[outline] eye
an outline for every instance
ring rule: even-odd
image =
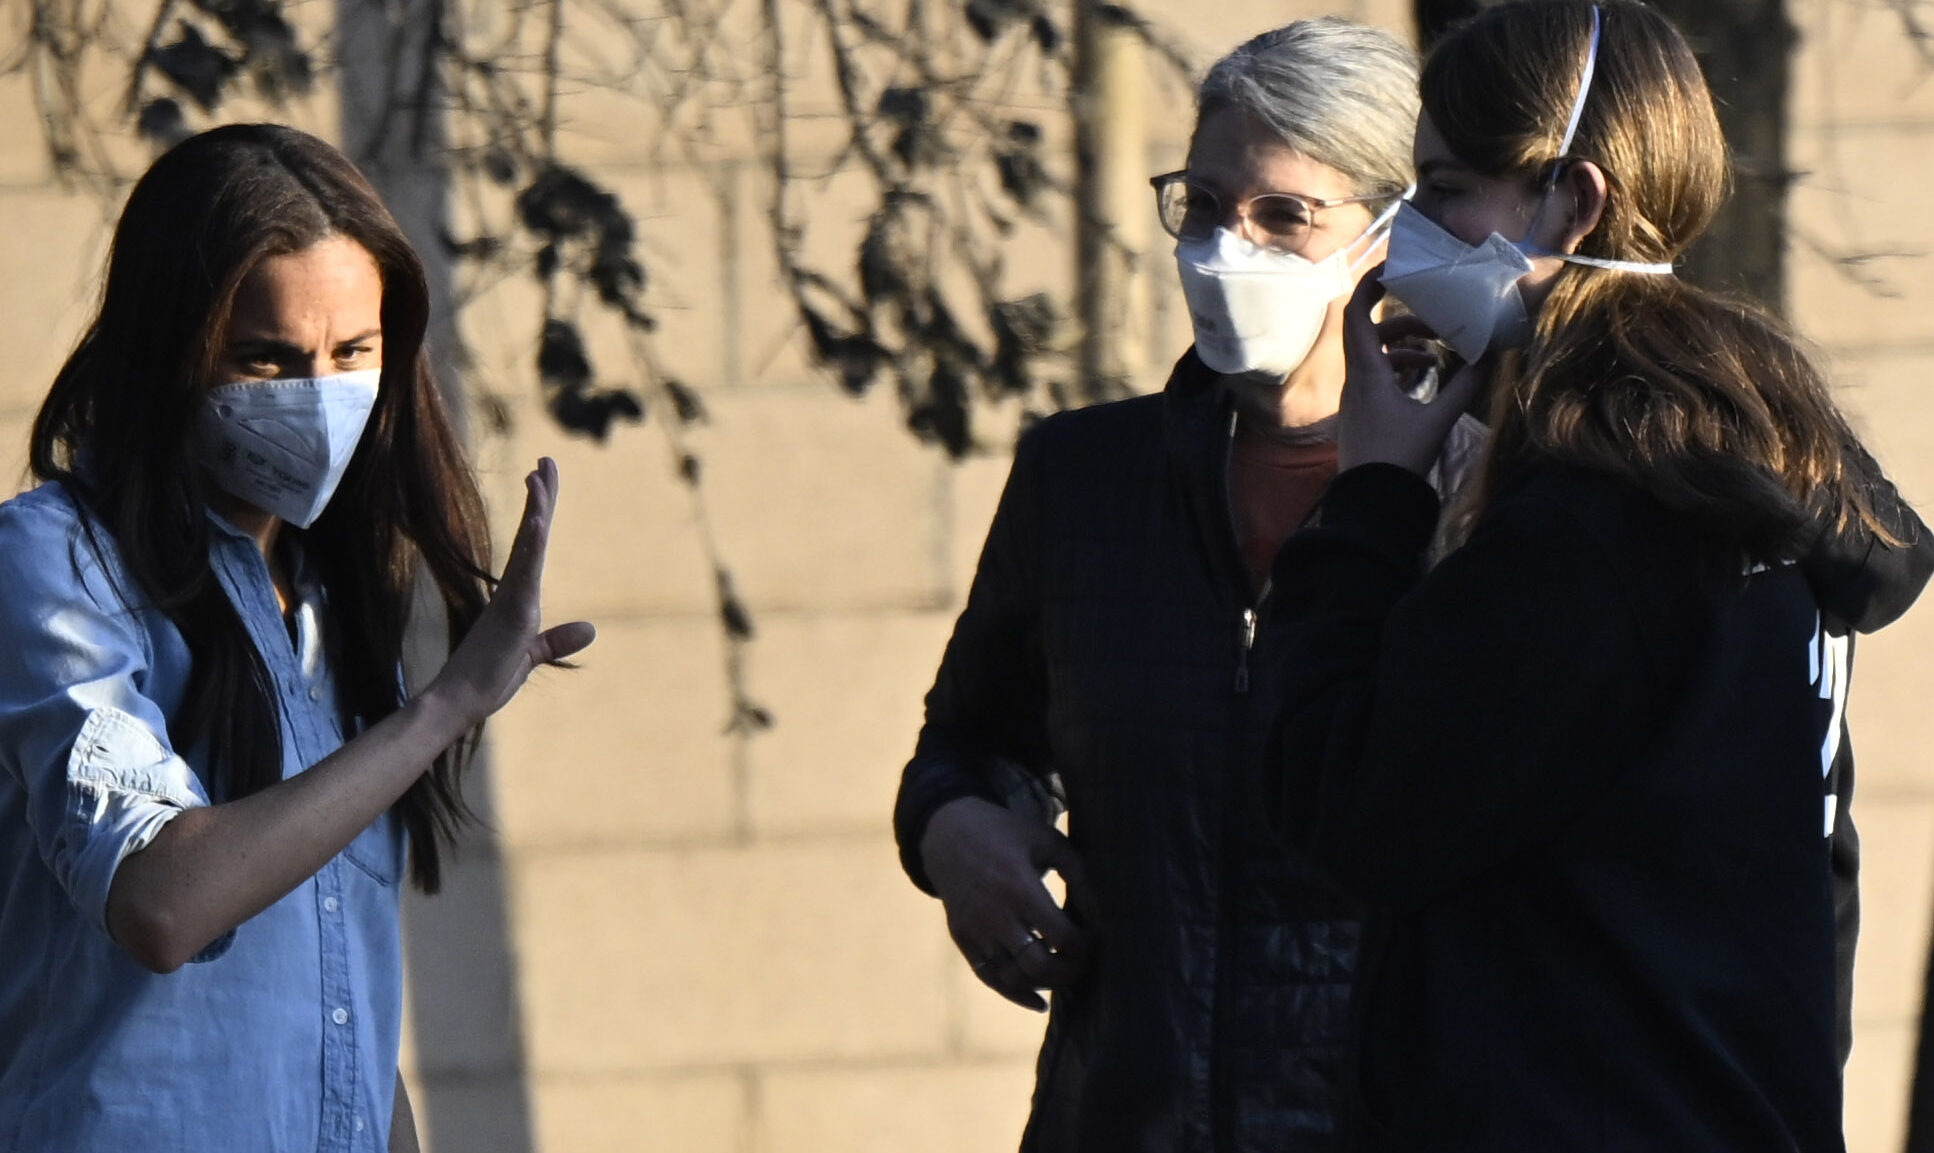
[[[1221,210],[1214,196],[1206,191],[1191,188],[1184,193],[1182,218],[1184,230],[1191,234],[1207,234],[1220,224]]]
[[[227,358],[230,365],[241,375],[254,378],[271,378],[282,374],[282,364],[266,354],[244,351],[231,353]]]
[[[1310,216],[1305,204],[1286,196],[1264,195],[1251,202],[1250,215],[1257,226],[1275,235],[1294,236],[1307,228],[1310,222]]]

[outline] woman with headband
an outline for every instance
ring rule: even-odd
[[[1727,179],[1724,142],[1694,56],[1667,21],[1631,0],[1541,0],[1488,9],[1440,43],[1425,67],[1415,149],[1420,192],[1398,217],[1381,286],[1367,279],[1348,308],[1338,474],[1316,518],[1278,557],[1271,637],[1284,679],[1270,757],[1280,822],[1343,890],[1371,905],[1354,1015],[1349,1148],[1366,1151],[1589,1150],[1841,1150],[1833,905],[1828,846],[1838,811],[1829,783],[1846,689],[1845,627],[1874,628],[1902,612],[1928,576],[1927,533],[1874,470],[1794,339],[1763,314],[1684,284],[1671,269],[1720,205]],[[1440,501],[1423,478],[1452,419],[1488,389],[1492,434],[1446,559],[1424,574]],[[1431,405],[1414,402],[1400,384],[1420,356],[1402,345],[1428,333],[1470,360]],[[1386,287],[1412,314],[1376,324],[1369,309]]]
[[[1255,640],[1271,559],[1335,472],[1334,415],[1343,380],[1342,311],[1355,283],[1376,260],[1411,171],[1409,148],[1415,113],[1415,56],[1384,33],[1335,20],[1307,20],[1261,35],[1217,63],[1204,79],[1186,169],[1154,180],[1196,337],[1160,394],[1048,418],[1023,437],[968,600],[945,654],[895,812],[902,859],[914,882],[942,899],[952,936],[978,979],[1016,1003],[1041,1008],[1040,989],[1055,991],[1023,1148],[1032,1151],[1301,1153],[1332,1149],[1332,1092],[1356,950],[1357,912],[1279,843],[1264,821],[1258,759],[1273,699],[1272,663]],[[1040,879],[1046,867],[1068,880],[1068,908],[1058,908]],[[1049,823],[1064,798],[1068,838]]]

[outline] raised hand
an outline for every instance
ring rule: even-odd
[[[509,702],[537,666],[566,658],[592,644],[596,629],[587,622],[573,622],[546,629],[541,629],[541,584],[552,517],[555,510],[559,484],[556,463],[544,457],[526,478],[527,501],[501,580],[490,603],[423,695],[436,697],[473,727]]]
[[[1042,880],[1046,869],[1060,873],[1075,906],[1086,885],[1078,855],[1059,831],[984,800],[970,797],[949,802],[932,815],[921,843],[922,864],[945,908],[951,936],[979,979],[1014,1003],[1040,1012],[1047,1006],[1037,990],[1065,986],[1081,976],[1090,962],[1090,937],[1055,901]]]
[[[1393,463],[1424,476],[1437,459],[1450,430],[1481,389],[1492,368],[1488,357],[1460,369],[1430,402],[1419,402],[1404,391],[1404,378],[1435,362],[1431,354],[1395,346],[1403,338],[1435,336],[1427,326],[1415,316],[1403,315],[1377,322],[1371,312],[1383,296],[1378,268],[1363,276],[1344,311],[1346,380],[1339,409],[1338,438],[1339,470],[1374,462]]]

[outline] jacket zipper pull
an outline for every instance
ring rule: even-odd
[[[1248,692],[1250,679],[1248,662],[1249,654],[1255,640],[1257,629],[1257,616],[1254,608],[1244,608],[1242,615],[1239,637],[1239,660],[1235,678],[1235,691],[1239,694]]]

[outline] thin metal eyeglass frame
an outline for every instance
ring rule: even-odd
[[[1240,202],[1235,209],[1239,224],[1246,232],[1250,223],[1250,205],[1266,197],[1280,197],[1302,205],[1308,218],[1302,233],[1292,239],[1298,242],[1315,227],[1315,212],[1329,208],[1395,199],[1404,195],[1401,190],[1345,198],[1327,199],[1286,192],[1263,193]],[[1218,227],[1225,214],[1221,211],[1222,199],[1205,186],[1188,181],[1186,169],[1152,176],[1149,181],[1157,196],[1157,217],[1165,232],[1177,240],[1198,239],[1185,236],[1178,227],[1172,227],[1163,211],[1163,199],[1168,188],[1179,184],[1188,189],[1191,195],[1201,194],[1217,205]],[[1249,236],[1252,243],[1262,243]],[[1272,243],[1263,247],[1280,247]]]

